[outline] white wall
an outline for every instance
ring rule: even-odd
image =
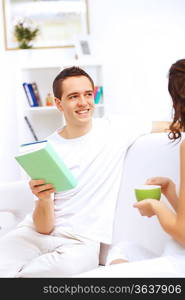
[[[116,112],[128,113],[129,112],[142,113],[144,109],[151,115],[153,119],[168,119],[171,112],[170,106],[171,102],[167,90],[167,75],[170,65],[176,60],[185,57],[185,20],[184,16],[185,8],[185,0],[90,0],[91,27],[94,43],[94,48],[97,54],[100,54],[105,63],[106,79],[107,90],[109,99],[107,103],[107,109]]]
[[[74,58],[74,50],[72,49],[26,50],[5,51],[4,46],[4,38],[2,9],[0,6],[0,76],[1,83],[0,106],[0,164],[1,168],[0,177],[0,182],[7,181],[13,181],[19,179],[21,175],[20,169],[17,163],[14,158],[17,153],[19,144],[18,135],[18,115],[16,103],[20,99],[15,99],[16,91],[17,87],[16,83],[18,72],[21,66],[27,63],[38,61],[46,61],[46,64],[48,61],[57,62],[59,65],[64,59]],[[1,3],[2,6],[2,0]]]
[[[184,16],[185,8],[185,0],[89,0],[90,25],[92,40],[92,47],[95,57],[100,58],[104,63],[104,76],[106,103],[107,112],[113,112],[125,114],[132,113],[140,114],[142,116],[146,114],[150,115],[152,120],[169,120],[171,112],[171,100],[168,94],[167,87],[167,75],[170,65],[175,61],[184,57],[185,45],[185,20]],[[30,59],[45,59],[54,60],[59,62],[67,58],[73,58],[74,52],[70,49],[44,50],[33,50],[25,55],[25,51],[5,51],[3,44],[2,15],[2,8],[0,11],[0,60],[1,66],[0,71],[1,87],[0,132],[0,162],[1,168],[0,177],[0,181],[13,180],[19,178],[19,170],[13,157],[17,149],[17,119],[15,101],[14,96],[15,70],[23,60]]]
[[[14,162],[13,155],[17,147],[17,119],[15,102],[14,95],[14,57],[8,53],[4,50],[3,28],[2,13],[2,9],[0,9],[0,92],[0,153],[0,181],[8,181],[16,179],[19,175],[19,170]]]

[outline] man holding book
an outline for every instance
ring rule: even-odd
[[[71,67],[63,70],[55,79],[53,83],[53,90],[57,108],[65,117],[66,125],[49,136],[47,140],[58,153],[77,180],[77,185],[70,190],[56,191],[54,185],[45,182],[42,178],[30,181],[30,187],[36,198],[34,211],[30,214],[19,224],[17,228],[2,238],[0,242],[0,277],[66,277],[81,273],[95,268],[99,265],[100,243],[111,245],[112,241],[114,215],[121,177],[123,161],[128,148],[140,134],[163,131],[170,125],[165,122],[152,122],[145,120],[136,123],[134,118],[109,117],[99,118],[93,118],[94,106],[94,83],[90,76],[84,71],[77,67]]]

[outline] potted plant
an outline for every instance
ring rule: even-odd
[[[21,20],[18,20],[15,25],[14,28],[14,35],[18,43],[18,47],[21,49],[29,49],[33,47],[33,46],[30,42],[34,40],[36,40],[35,39],[39,33],[39,28],[33,24],[31,20],[29,19],[25,19]]]

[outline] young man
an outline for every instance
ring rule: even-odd
[[[135,120],[120,120],[116,117],[92,119],[94,108],[94,83],[88,74],[78,67],[72,67],[63,70],[55,79],[53,83],[53,89],[56,105],[59,111],[64,114],[66,125],[49,136],[48,140],[58,152],[76,177],[79,184],[73,189],[55,193],[54,187],[50,184],[46,184],[42,179],[30,181],[30,188],[37,199],[33,213],[27,216],[25,220],[13,231],[2,238],[0,242],[0,277],[65,277],[81,273],[97,267],[99,262],[100,243],[111,244],[115,209],[118,195],[124,157],[128,147],[136,137],[145,132],[150,132],[150,123],[145,121],[141,124],[136,124]],[[167,123],[155,124],[155,131],[159,126]]]

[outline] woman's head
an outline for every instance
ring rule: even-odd
[[[179,131],[184,131],[185,129],[185,59],[183,59],[176,61],[171,67],[169,71],[169,73],[168,90],[170,94],[172,99],[174,112],[173,121],[170,127],[170,131],[169,136],[170,139],[175,140],[179,138],[181,138],[181,132]]]

